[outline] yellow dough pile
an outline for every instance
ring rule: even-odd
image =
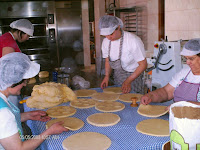
[[[33,88],[33,92],[31,93],[31,97],[27,99],[26,103],[28,107],[33,108],[43,109],[51,107],[56,106],[64,102],[73,101],[73,100],[77,100],[77,96],[75,94],[67,85],[58,83],[51,82],[47,82],[39,85],[35,85]]]

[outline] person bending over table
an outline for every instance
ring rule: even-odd
[[[20,47],[19,49],[17,42],[15,41],[21,42],[19,43],[24,42],[28,40],[30,36],[33,36],[34,28],[34,27],[30,21],[26,19],[18,19],[20,20],[13,21],[10,25],[10,32],[8,32],[0,36],[0,58],[5,55],[12,52],[21,52]],[[20,96],[16,96],[11,95],[8,99],[14,104],[17,106],[18,106],[18,102],[20,98]]]
[[[44,122],[50,120],[50,117],[46,116],[46,112],[40,110],[27,112],[20,114],[20,110],[12,103],[7,100],[8,95],[19,95],[22,87],[26,85],[26,79],[36,76],[39,72],[40,68],[39,64],[31,62],[27,55],[18,52],[14,52],[6,55],[0,58],[0,121],[1,119],[0,128],[0,149],[12,149],[21,150],[28,149],[33,150],[37,148],[49,135],[62,133],[64,131],[68,131],[62,126],[62,122],[56,123],[39,135],[31,139],[24,141],[23,136],[23,132],[22,128],[21,123],[27,120],[36,120]]]
[[[188,68],[184,68],[179,72],[175,74],[170,82],[165,86],[164,87],[148,93],[142,97],[140,103],[146,105],[152,102],[162,102],[167,101],[173,99],[175,103],[176,102],[181,101],[188,101],[196,104],[200,104],[200,76],[200,38],[196,39],[192,39],[187,42],[184,46],[183,49],[180,54],[181,55],[185,57],[187,65],[189,66]]]
[[[1,36],[0,37],[0,57],[1,57],[9,53],[14,52],[21,52],[20,48],[18,47],[17,40],[19,43],[24,42],[28,40],[30,36],[33,36],[34,28],[34,27],[30,21],[26,19],[18,19],[20,20],[13,21],[10,25],[11,30],[9,32],[5,33]]]
[[[140,38],[132,33],[125,31],[123,31],[123,23],[121,19],[117,17],[108,15],[104,15],[106,16],[101,17],[99,21],[100,36],[101,34],[105,37],[102,43],[102,57],[105,58],[105,76],[102,82],[101,83],[101,87],[102,89],[107,87],[108,86],[108,82],[111,74],[112,68],[114,71],[114,75],[113,73],[114,80],[114,84],[117,85],[121,85],[123,93],[129,93],[131,90],[135,92],[143,94],[144,92],[143,79],[142,81],[144,71],[147,67],[147,62],[145,56],[144,44],[143,43]]]

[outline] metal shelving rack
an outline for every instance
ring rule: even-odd
[[[140,18],[139,16],[139,12],[141,12],[141,9],[142,8],[134,6],[136,7],[126,8],[114,8],[113,11],[114,15],[122,19],[124,23],[124,30],[127,31],[132,32],[139,36],[141,36],[141,33],[139,29],[139,22],[142,21],[138,19]]]

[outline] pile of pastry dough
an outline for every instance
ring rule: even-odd
[[[51,82],[47,82],[39,85],[35,85],[33,88],[33,92],[31,93],[31,97],[27,99],[26,103],[28,107],[33,108],[43,109],[51,107],[56,106],[64,102],[73,101],[73,100],[77,100],[77,96],[75,94],[67,85],[58,83]]]

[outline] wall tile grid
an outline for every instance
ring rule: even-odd
[[[154,42],[158,40],[158,0],[120,0],[120,7],[129,7],[138,6],[142,7],[142,13],[140,14],[142,21],[141,19],[140,25],[141,29],[140,29],[142,32],[141,40],[142,39],[145,46],[146,51],[146,55],[147,57],[151,57],[153,55],[153,51],[154,47],[153,48]]]
[[[192,38],[199,38],[200,36],[200,0],[165,0],[165,35],[168,36],[168,40],[171,41],[176,41],[181,39],[184,40],[188,40]]]

